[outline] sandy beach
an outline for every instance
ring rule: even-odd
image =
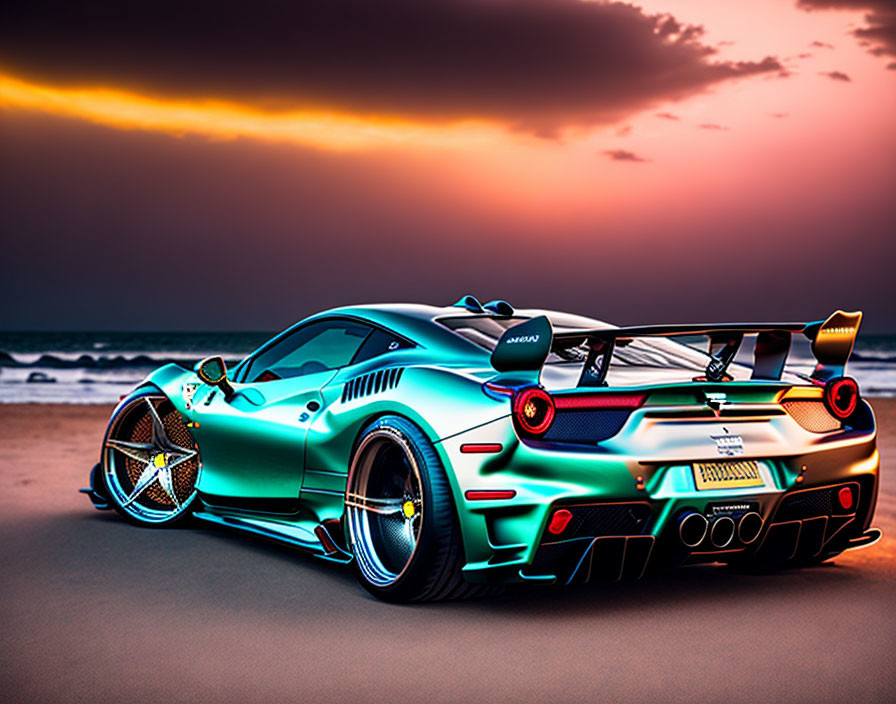
[[[775,575],[743,577],[715,567],[688,568],[666,577],[604,587],[523,590],[492,601],[402,607],[377,603],[357,586],[349,572],[277,545],[201,526],[171,530],[135,529],[112,512],[97,512],[77,490],[86,483],[110,409],[106,406],[0,405],[0,627],[2,631],[0,690],[9,702],[202,701],[529,701],[754,701],[876,702],[896,699],[896,679],[891,660],[896,643],[896,475],[896,399],[874,399],[884,467],[875,524],[885,531],[885,539],[874,547],[845,554],[825,566]]]

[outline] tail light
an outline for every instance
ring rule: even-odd
[[[839,377],[828,381],[824,389],[824,402],[830,413],[838,419],[843,420],[851,416],[856,409],[859,398],[859,389],[855,380],[848,377]]]
[[[565,531],[573,517],[573,514],[567,509],[560,509],[555,511],[548,525],[548,531],[553,535],[560,535]]]
[[[843,510],[849,510],[853,505],[853,494],[852,490],[848,485],[840,489],[837,494],[838,501]]]
[[[543,435],[550,427],[555,417],[555,407],[551,395],[541,387],[527,387],[516,392],[513,399],[513,411],[516,422],[523,431],[531,435]]]
[[[555,400],[555,407],[564,410],[620,410],[629,409],[633,410],[641,407],[646,399],[648,394],[628,393],[623,394],[611,393],[602,393],[600,394],[581,394],[558,396]]]
[[[465,492],[465,498],[472,501],[485,500],[508,500],[513,498],[517,495],[515,490],[469,490]]]

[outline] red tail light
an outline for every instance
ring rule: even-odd
[[[560,509],[555,511],[548,525],[548,531],[554,535],[560,535],[565,531],[573,517],[572,513],[566,509]]]
[[[853,493],[850,487],[846,486],[839,490],[837,495],[840,506],[845,510],[849,510],[853,504]]]
[[[550,394],[540,387],[529,387],[516,392],[513,401],[513,410],[516,421],[523,431],[532,435],[543,435],[550,427],[554,419],[555,413],[554,403]]]
[[[502,449],[502,445],[497,443],[469,443],[465,444],[462,444],[460,448],[461,453],[469,454],[470,453],[499,453]]]
[[[606,409],[610,410],[629,409],[636,409],[642,406],[648,394],[620,394],[602,393],[600,394],[580,394],[561,396],[556,397],[555,402],[556,408],[565,409]]]
[[[513,498],[517,495],[515,490],[469,490],[465,492],[465,498],[468,500],[508,500]]]
[[[858,385],[854,379],[847,377],[839,377],[828,381],[824,390],[824,401],[830,413],[840,420],[844,420],[853,414],[858,404],[859,394]]]

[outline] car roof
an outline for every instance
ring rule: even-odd
[[[439,319],[452,318],[494,317],[487,313],[474,313],[460,306],[437,306],[422,304],[398,303],[384,303],[347,306],[331,309],[318,314],[307,320],[332,316],[346,316],[362,318],[392,330],[409,339],[424,345],[431,343],[450,344],[447,340],[458,340],[464,349],[472,344],[438,323]],[[593,328],[614,327],[602,321],[557,311],[538,309],[520,309],[515,311],[513,317],[528,318],[544,315],[550,318],[556,329]]]

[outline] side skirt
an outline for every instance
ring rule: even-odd
[[[322,559],[345,564],[353,559],[351,554],[346,552],[334,544],[332,540],[319,538],[322,529],[326,535],[326,527],[309,525],[310,527],[293,523],[289,524],[260,518],[213,513],[206,511],[194,513],[194,518],[251,533],[305,550]]]

